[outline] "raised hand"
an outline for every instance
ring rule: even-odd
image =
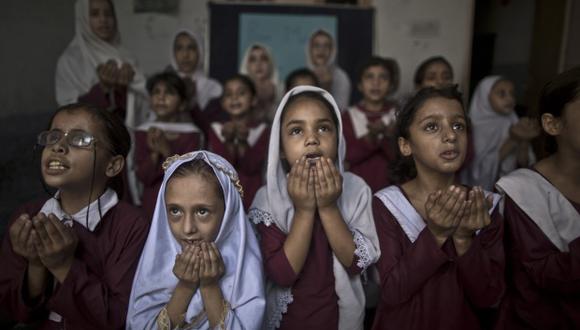
[[[236,138],[238,141],[238,143],[246,142],[249,135],[249,130],[246,124],[240,122],[236,124]]]
[[[453,234],[461,221],[466,208],[465,193],[461,188],[452,185],[444,191],[438,191],[430,194],[425,205],[427,226],[437,241],[440,246]]]
[[[118,70],[118,74],[116,82],[116,85],[120,87],[125,87],[129,85],[133,80],[135,73],[135,72],[132,66],[128,63],[123,63],[119,69]]]
[[[332,160],[321,156],[319,160],[316,161],[314,176],[314,183],[317,206],[319,210],[331,206],[336,206],[336,202],[342,193],[342,177]]]
[[[35,241],[35,246],[41,261],[48,270],[61,282],[63,281],[71,267],[74,260],[74,255],[78,242],[78,237],[72,228],[64,225],[53,213],[47,216],[43,213],[39,213],[32,219],[34,228],[38,234],[39,239]]]
[[[183,286],[195,290],[199,285],[200,278],[199,274],[201,259],[202,259],[200,246],[195,246],[187,245],[181,253],[176,255],[175,263],[173,268],[173,272],[180,281]]]
[[[227,121],[222,127],[222,135],[224,138],[226,142],[233,142],[236,136],[236,126],[234,122],[232,121]]]
[[[469,193],[467,206],[460,223],[453,235],[454,238],[464,239],[467,238],[471,238],[476,231],[484,228],[490,224],[491,220],[489,214],[489,210],[493,203],[493,198],[491,195],[486,199],[483,191],[481,187],[474,187]]]
[[[314,176],[315,178],[314,167],[310,166],[305,156],[302,156],[292,167],[287,178],[287,185],[288,193],[296,211],[304,211],[314,213],[317,207],[314,183]]]
[[[219,280],[223,275],[225,271],[225,266],[223,260],[219,251],[215,243],[201,242],[201,261],[199,275],[200,273],[200,285],[204,287],[212,285],[217,284]]]
[[[114,88],[117,82],[119,75],[119,70],[116,61],[111,59],[104,63],[97,65],[97,75],[101,86],[105,92],[107,92]]]
[[[28,214],[21,214],[10,227],[9,231],[9,235],[13,251],[18,255],[25,258],[30,262],[36,264],[41,264],[40,259],[36,250],[34,242],[38,239],[38,235]]]

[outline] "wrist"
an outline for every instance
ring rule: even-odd
[[[197,289],[198,287],[198,283],[194,282],[186,281],[179,279],[178,283],[176,287],[175,291],[185,295],[193,295]]]
[[[319,214],[322,219],[326,218],[328,216],[334,216],[339,210],[336,201],[333,202],[326,205],[320,205],[318,206],[318,210]]]
[[[309,208],[299,207],[295,207],[294,217],[297,218],[314,218],[315,210],[315,208]]]
[[[68,275],[72,266],[72,260],[69,262],[63,263],[63,264],[53,268],[49,269],[51,273],[52,273],[54,277],[59,283],[63,283]]]

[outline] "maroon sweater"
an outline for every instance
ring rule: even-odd
[[[492,222],[474,238],[468,251],[462,256],[457,255],[452,240],[448,240],[440,249],[428,228],[424,228],[414,243],[410,241],[395,218],[378,198],[373,199],[373,212],[382,255],[376,265],[380,275],[381,292],[379,304],[376,313],[373,329],[481,329],[478,312],[497,305],[504,291],[504,253],[502,241],[503,233],[502,219],[497,210],[491,216]]]
[[[300,273],[296,274],[292,268],[285,254],[283,247],[287,235],[280,230],[274,225],[268,227],[260,223],[257,228],[261,236],[261,247],[266,275],[269,280],[282,287],[291,287],[291,292],[293,296],[293,302],[289,304],[287,313],[283,314],[280,329],[299,329],[303,330],[312,329],[338,329],[338,297],[335,291],[335,281],[333,269],[333,253],[319,218],[317,214],[314,224],[309,251],[303,267]],[[361,269],[357,267],[358,258],[355,254],[352,265],[346,271],[352,275],[360,273]]]
[[[355,134],[351,117],[347,110],[342,116],[343,126],[343,132],[347,146],[345,160],[349,165],[349,171],[363,178],[370,187],[373,193],[391,184],[390,164],[394,159],[394,145],[392,139],[388,137],[383,137],[382,139],[372,143],[366,140],[365,137],[357,138]],[[396,111],[390,106],[386,106],[384,111],[378,112],[373,112],[365,111],[360,105],[359,108],[366,116],[370,123],[381,120],[381,117],[390,111]]]
[[[502,305],[500,321],[498,325],[499,329],[580,329],[580,237],[569,243],[569,252],[562,252],[554,246],[541,230],[507,195],[505,205],[506,233],[506,249],[508,261],[508,293]],[[580,205],[572,202],[576,209],[580,214]]]
[[[4,237],[1,250],[2,271],[0,271],[0,308],[6,311],[15,321],[24,322],[41,321],[41,329],[124,329],[128,304],[133,278],[143,246],[148,234],[149,224],[141,215],[140,210],[121,201],[104,215],[102,220],[92,233],[75,222],[73,228],[79,239],[74,261],[65,281],[61,284],[55,281],[56,285],[48,284],[45,294],[35,303],[25,300],[26,292],[27,260],[15,254],[8,233]],[[45,201],[26,204],[12,215],[10,225],[21,213],[27,213],[32,217],[38,213]],[[47,319],[50,310],[62,315],[64,323],[57,323]]]
[[[166,160],[161,156],[157,163],[153,163],[150,156],[151,152],[147,144],[147,131],[135,131],[135,149],[136,173],[137,177],[143,184],[142,207],[145,216],[150,221],[154,211],[159,190],[163,180],[164,172],[162,168],[162,163]],[[178,154],[183,154],[200,149],[202,141],[202,134],[193,132],[195,133],[182,133],[174,140],[169,141],[171,151],[171,155]]]

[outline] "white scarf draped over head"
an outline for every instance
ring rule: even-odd
[[[364,270],[369,266],[377,261],[380,255],[380,249],[372,214],[371,201],[372,197],[371,190],[361,178],[344,170],[343,164],[346,151],[346,146],[342,130],[342,123],[339,109],[331,95],[325,90],[311,86],[298,86],[289,91],[284,97],[277,109],[272,126],[269,144],[267,170],[267,184],[258,191],[249,212],[250,219],[255,223],[263,223],[267,226],[274,225],[283,232],[289,234],[294,213],[294,207],[287,191],[287,174],[283,168],[280,156],[281,149],[280,136],[281,119],[285,107],[290,97],[306,92],[313,92],[318,93],[322,96],[332,105],[334,113],[338,121],[337,134],[339,138],[336,165],[343,178],[343,186],[342,193],[338,200],[338,206],[345,222],[352,234],[356,247],[355,254],[358,258],[357,266]],[[351,330],[362,329],[364,316],[365,296],[359,275],[349,276],[344,267],[333,254],[333,268],[335,279],[335,288],[339,301],[339,330]],[[292,302],[291,288],[284,288],[268,282],[267,296],[268,304],[266,313],[265,328],[270,329],[278,327],[288,304]]]
[[[169,301],[178,282],[177,278],[172,272],[176,255],[181,252],[181,247],[171,232],[166,214],[165,193],[168,181],[178,167],[187,162],[197,159],[202,159],[211,167],[221,186],[224,198],[225,208],[224,216],[215,242],[222,256],[226,270],[219,282],[224,298],[230,305],[224,324],[227,329],[257,329],[261,325],[265,306],[262,260],[256,236],[250,222],[246,219],[240,195],[235,183],[238,179],[236,171],[224,158],[206,151],[197,151],[180,156],[169,157],[172,162],[166,170],[159,193],[148,237],[140,259],[133,283],[127,318],[127,329],[147,329],[156,328],[156,317]],[[199,288],[189,303],[184,322],[189,323],[204,311],[204,305]],[[200,320],[192,325],[192,329],[209,329],[209,322],[206,315]]]
[[[245,75],[249,75],[248,69],[249,61],[250,54],[253,49],[258,48],[263,49],[267,56],[270,63],[270,74],[269,78],[272,83],[276,88],[277,93],[280,85],[279,80],[279,72],[275,63],[274,56],[273,58],[272,52],[269,47],[263,44],[259,43],[253,43],[246,49],[239,68],[239,73]]]
[[[500,167],[505,167],[507,170],[516,168],[516,161],[515,157],[507,157],[504,161],[504,165],[500,164],[499,151],[504,141],[508,138],[510,127],[518,121],[517,115],[513,112],[507,115],[497,113],[492,107],[489,99],[492,88],[497,82],[503,78],[499,76],[489,76],[482,80],[478,85],[473,95],[469,110],[469,114],[473,127],[474,158],[470,167],[467,179],[465,183],[469,185],[480,185],[487,190],[492,190],[500,172]]]
[[[126,123],[128,127],[133,128],[142,122],[146,115],[147,111],[139,111],[142,100],[136,100],[137,94],[145,97],[145,76],[138,70],[135,59],[121,45],[117,19],[115,16],[117,31],[111,43],[101,40],[91,29],[89,19],[90,0],[77,0],[75,7],[75,35],[59,59],[57,65],[55,82],[57,102],[60,106],[76,102],[79,97],[89,92],[92,87],[99,82],[96,70],[99,64],[103,64],[112,59],[116,61],[119,67],[123,63],[129,63],[136,72],[132,82],[128,87]]]
[[[182,78],[188,78],[195,82],[197,100],[200,110],[204,110],[209,101],[213,99],[221,96],[223,90],[221,85],[215,80],[210,78],[205,74],[204,67],[204,44],[202,39],[198,35],[187,29],[180,29],[175,34],[171,45],[170,56],[170,67]],[[197,62],[196,69],[191,73],[185,73],[179,70],[179,67],[175,59],[174,45],[178,36],[184,34],[188,36],[195,42],[197,48]]]

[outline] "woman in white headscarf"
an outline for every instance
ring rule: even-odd
[[[145,109],[141,110],[145,103],[145,77],[138,71],[135,61],[121,45],[117,21],[113,4],[110,0],[77,0],[75,7],[75,36],[58,60],[55,79],[57,104],[62,105],[72,103],[81,99],[115,110],[119,110],[128,128],[134,128],[139,124],[143,122],[147,114]]]
[[[281,91],[281,85],[279,81],[279,75],[271,50],[265,45],[258,43],[254,43],[247,48],[240,64],[239,73],[249,76],[255,85],[256,91],[257,103],[255,107],[253,116],[256,121],[265,121],[270,122],[273,118],[277,103],[280,97]]]
[[[307,65],[317,76],[321,87],[331,93],[341,111],[346,111],[350,103],[351,87],[351,83],[349,78],[345,71],[336,64],[337,48],[336,42],[332,37],[330,33],[321,29],[314,32],[310,38],[307,47]]]
[[[478,85],[473,95],[469,110],[469,115],[473,128],[474,157],[470,166],[461,173],[463,183],[472,186],[478,185],[489,191],[493,190],[495,182],[502,176],[519,167],[526,167],[535,162],[535,157],[529,142],[541,132],[539,126],[534,120],[526,117],[519,119],[514,110],[515,105],[514,88],[513,83],[505,78],[498,76],[489,76],[482,80]]]
[[[222,93],[222,87],[220,83],[206,75],[204,71],[204,45],[201,39],[191,31],[186,29],[181,29],[176,34],[173,41],[170,58],[170,65],[167,70],[175,71],[185,82],[188,87],[188,97],[191,107],[198,105],[200,111],[203,111],[210,100],[220,97]]]
[[[278,106],[271,130],[268,154],[266,185],[258,191],[249,212],[250,220],[256,223],[262,236],[261,243],[268,280],[266,317],[263,328],[271,329],[280,327],[290,329],[300,326],[306,329],[316,328],[348,330],[359,330],[363,328],[365,297],[360,276],[369,266],[377,261],[380,255],[378,240],[372,215],[371,202],[372,197],[370,189],[360,177],[344,171],[345,143],[340,112],[332,96],[324,90],[313,86],[298,86],[289,91]],[[304,161],[316,163],[317,173],[334,173],[335,178],[320,184],[325,187],[327,182],[342,182],[338,196],[329,206],[333,213],[329,218],[327,213],[321,216],[319,210],[322,193],[315,198],[318,204],[314,219],[301,217],[295,207],[289,182],[296,182],[296,168],[304,167]],[[290,241],[291,234],[294,245],[298,239],[310,240],[305,262],[298,274],[290,264],[290,254],[286,254],[286,247],[276,247]],[[328,114],[308,120],[310,124],[305,124],[299,116],[286,118],[294,107],[306,115],[314,112],[312,106],[329,110]],[[281,134],[289,135],[309,140],[299,151],[289,147],[285,151]],[[313,130],[322,135],[332,132],[335,138],[334,147],[325,148],[324,143],[314,137]],[[293,229],[297,226],[302,226],[307,220],[313,220],[311,237],[305,237]],[[338,237],[345,238],[337,245],[350,248],[342,250],[342,255],[336,252]],[[292,160],[290,154],[296,156],[297,152],[304,155],[299,161]],[[351,261],[351,265],[345,265],[342,256],[348,256]],[[334,229],[322,228],[322,223],[328,224]],[[282,119],[292,124],[282,126]],[[334,165],[328,165],[334,156]],[[294,166],[289,174],[288,166]],[[316,121],[316,127],[309,126]]]
[[[169,158],[164,165],[166,173],[159,193],[149,234],[139,262],[133,284],[127,317],[127,329],[173,329],[177,327],[191,329],[257,329],[261,326],[265,306],[262,261],[256,237],[250,224],[246,219],[240,195],[241,189],[236,171],[224,158],[209,152],[199,151]],[[217,286],[204,286],[203,273],[210,269],[201,262],[186,270],[178,268],[178,261],[188,254],[199,261],[203,252],[199,252],[200,248],[214,249],[213,271],[217,270]],[[177,295],[178,290],[183,293],[184,285],[197,280],[188,297]],[[200,197],[188,198],[192,191],[201,191],[202,205],[197,202]],[[186,273],[195,274],[196,280],[185,281]],[[212,193],[219,195],[219,200],[206,200]],[[210,304],[216,303],[216,295],[218,304],[217,322],[215,310]],[[200,178],[206,181],[183,181],[193,178]],[[176,313],[176,302],[183,308]],[[210,230],[206,230],[211,223],[217,224]],[[203,184],[182,184],[189,182],[203,182]],[[176,226],[176,223],[187,223],[191,223]],[[215,213],[223,216],[214,218]],[[172,321],[177,317],[180,322]],[[191,254],[197,250],[200,254]]]

